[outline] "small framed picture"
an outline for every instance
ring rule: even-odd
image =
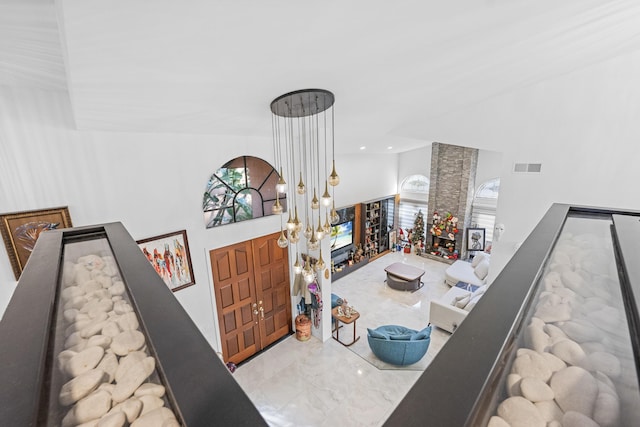
[[[175,232],[140,240],[136,242],[153,267],[166,284],[173,292],[195,284],[187,237],[186,230],[182,230]]]
[[[18,280],[34,248],[38,238],[42,232],[54,229],[60,229],[72,227],[69,211],[67,207],[45,209],[10,213],[0,215],[1,224],[0,229],[16,280]]]
[[[485,251],[485,242],[486,228],[467,228],[467,251]]]

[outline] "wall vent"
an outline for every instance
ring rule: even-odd
[[[518,173],[540,173],[542,164],[540,163],[515,163],[514,166],[513,172]]]

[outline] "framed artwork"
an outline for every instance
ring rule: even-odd
[[[14,213],[0,214],[1,223],[0,229],[4,242],[16,280],[18,280],[34,248],[39,235],[47,230],[67,228],[72,227],[70,215],[67,207],[60,207],[40,210],[26,211]]]
[[[485,251],[485,236],[486,228],[467,228],[467,251]]]
[[[195,284],[187,237],[186,230],[182,230],[175,232],[136,241],[138,245],[153,267],[166,284],[173,292]]]

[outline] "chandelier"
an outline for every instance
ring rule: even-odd
[[[330,91],[319,89],[306,89],[292,92],[279,96],[271,102],[274,157],[279,176],[276,186],[276,201],[272,209],[273,214],[281,214],[281,233],[277,243],[282,249],[291,244],[296,244],[296,260],[293,267],[296,274],[302,273],[305,280],[310,283],[314,277],[313,268],[319,271],[325,268],[320,241],[330,235],[331,225],[339,220],[332,194],[340,179],[335,169],[334,110],[334,95]],[[319,256],[312,269],[307,256],[304,265],[300,264],[300,246],[304,243],[308,252],[319,250]],[[280,199],[286,199],[288,219],[284,223],[284,210]],[[331,172],[327,166],[331,158]]]

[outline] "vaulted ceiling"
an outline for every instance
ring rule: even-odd
[[[430,126],[441,117],[501,95],[640,49],[640,2],[633,0],[535,0],[466,0],[451,2],[428,0],[379,1],[375,0],[304,2],[287,0],[185,1],[157,0],[0,0],[0,85],[68,91],[78,129],[135,132],[168,132],[271,137],[269,101],[284,93],[302,88],[325,88],[336,94],[336,123],[341,151],[349,152],[364,144],[373,151],[384,151],[391,140],[395,151],[403,151],[431,142]]]

